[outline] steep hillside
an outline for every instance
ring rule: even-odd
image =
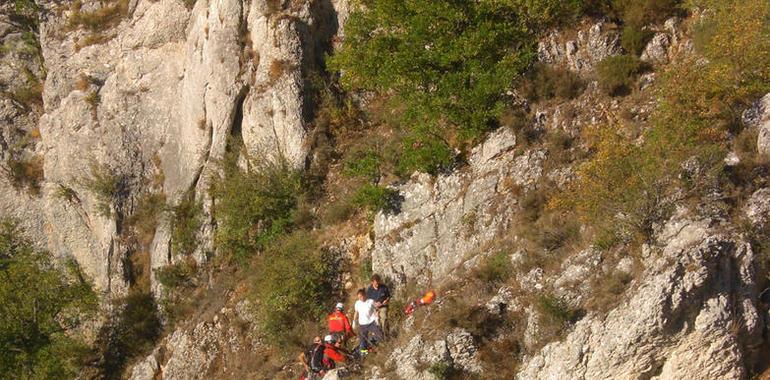
[[[4,266],[29,259],[17,252],[48,252],[84,298],[67,299],[80,316],[67,323],[51,318],[47,339],[65,335],[78,344],[59,371],[43,353],[48,348],[0,335],[10,354],[2,360],[26,371],[8,376],[155,379],[299,378],[298,353],[324,330],[324,315],[339,301],[352,313],[353,294],[377,272],[393,290],[390,338],[362,362],[350,366],[350,377],[372,379],[449,379],[464,378],[595,379],[762,378],[770,363],[768,270],[770,135],[770,6],[764,1],[443,1],[431,2],[316,0],[20,0],[0,5],[0,148],[2,155],[0,217],[11,232],[0,237],[0,268],[58,267],[36,258],[33,266]],[[403,307],[429,289],[438,292],[437,301],[405,316]],[[3,308],[2,326],[21,326],[31,308]],[[91,282],[100,303],[95,314],[93,296],[80,285]]]

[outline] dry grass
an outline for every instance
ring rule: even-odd
[[[44,178],[44,157],[37,155],[29,157],[25,156],[20,152],[11,155],[6,161],[6,165],[5,172],[13,187],[18,190],[25,189],[33,195],[38,195],[40,192],[40,185]]]
[[[79,28],[83,28],[93,32],[99,32],[115,26],[121,22],[123,18],[128,15],[129,7],[129,0],[110,0],[93,10],[85,11],[82,10],[83,4],[82,0],[75,0],[72,4],[70,10],[70,15],[68,21],[68,29],[73,30]]]
[[[268,72],[268,78],[270,84],[274,83],[294,67],[289,61],[283,60],[273,60],[270,64]]]

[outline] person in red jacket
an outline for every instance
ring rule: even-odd
[[[337,363],[342,363],[346,361],[347,355],[344,349],[341,349],[340,342],[336,341],[332,335],[327,335],[324,339],[325,348],[324,351],[324,363],[327,369],[331,369],[335,368]]]
[[[329,333],[334,336],[336,341],[343,343],[349,338],[354,335],[349,319],[343,312],[344,307],[343,303],[337,303],[334,312],[333,312],[327,316],[328,326]]]

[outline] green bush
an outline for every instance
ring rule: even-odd
[[[180,287],[189,287],[194,285],[194,281],[197,271],[197,265],[195,261],[188,258],[162,268],[158,270],[156,275],[158,282],[168,289],[172,289]]]
[[[581,316],[580,311],[573,309],[562,299],[552,295],[542,295],[537,298],[535,306],[542,316],[543,316],[550,321],[558,324],[575,323]]]
[[[101,378],[110,379],[120,379],[123,371],[130,359],[145,355],[154,345],[161,335],[162,327],[158,312],[158,307],[152,294],[143,292],[130,292],[128,296],[116,301],[108,320],[100,331],[97,343],[101,358],[99,365],[101,372]]]
[[[620,16],[626,24],[639,28],[649,23],[662,22],[667,18],[677,13],[679,9],[680,0],[612,0],[612,6]]]
[[[183,197],[177,205],[170,208],[171,222],[171,243],[173,253],[179,255],[188,255],[193,253],[197,248],[199,244],[199,231],[203,224],[204,218],[202,204],[195,197],[195,193],[191,191]]]
[[[73,260],[58,266],[48,252],[38,251],[13,221],[3,220],[0,224],[0,308],[0,378],[27,379],[75,378],[83,365],[88,349],[77,330],[93,315],[97,307],[97,297],[85,276]]]
[[[522,83],[521,89],[524,96],[533,101],[546,100],[554,98],[569,99],[573,99],[580,95],[585,88],[585,84],[578,75],[565,68],[557,67],[553,67],[543,64],[538,63],[526,74]]]
[[[375,181],[380,177],[380,164],[381,158],[377,153],[372,150],[353,151],[345,161],[343,172],[347,177],[361,177]]]
[[[621,45],[628,54],[640,55],[652,37],[654,33],[648,30],[643,30],[631,25],[627,25],[622,29],[621,40]]]
[[[625,95],[631,92],[637,78],[646,68],[645,63],[635,56],[627,55],[620,55],[606,58],[597,65],[596,70],[598,80],[603,89],[611,96],[616,96]]]
[[[582,1],[562,1],[546,0],[532,1],[514,0],[499,2],[456,1],[406,2],[395,0],[372,0],[353,10],[346,25],[345,45],[329,61],[329,68],[342,72],[341,82],[349,90],[364,89],[374,91],[389,99],[383,113],[397,110],[401,126],[411,133],[419,132],[420,136],[406,141],[400,168],[402,173],[417,170],[434,173],[441,167],[451,163],[454,149],[478,138],[496,124],[509,99],[506,94],[512,83],[531,63],[535,55],[536,40],[539,32],[559,21],[574,18],[582,9]]]
[[[269,337],[272,344],[282,346],[295,343],[292,339],[296,328],[308,321],[317,321],[325,314],[328,303],[333,297],[337,275],[336,259],[320,247],[314,237],[306,232],[299,231],[280,238],[271,244],[254,264],[255,271],[250,289],[251,299],[259,306],[255,308],[260,329]]]
[[[94,160],[89,163],[89,176],[80,179],[79,183],[93,194],[97,200],[97,212],[101,215],[108,218],[112,216],[113,208],[118,199],[126,190],[126,182],[124,177],[111,168],[106,164],[101,164]]]
[[[423,172],[435,175],[444,170],[450,169],[456,161],[456,156],[454,150],[446,141],[434,134],[426,133],[415,133],[406,137],[402,143],[402,152],[398,158],[398,162],[396,170],[399,175],[403,177],[407,177],[415,171]]]
[[[372,212],[389,209],[392,205],[394,201],[394,197],[399,193],[396,191],[382,186],[367,184],[357,190],[353,197],[353,204],[361,208],[367,209]]]
[[[510,256],[504,252],[498,252],[488,257],[478,268],[475,275],[484,282],[492,284],[498,284],[507,280],[511,275],[513,271],[513,267]]]
[[[442,360],[435,363],[429,368],[428,372],[433,375],[436,380],[450,380],[456,371],[452,364],[446,360]]]
[[[265,163],[259,166],[249,160],[248,169],[244,170],[238,167],[235,157],[230,157],[223,163],[223,174],[214,184],[212,193],[215,199],[214,212],[218,225],[215,237],[216,244],[229,256],[241,261],[258,252],[278,237],[290,231],[292,226],[292,212],[297,207],[298,197],[303,191],[301,176],[286,163]]]

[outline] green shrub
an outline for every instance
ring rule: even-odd
[[[521,89],[524,96],[533,101],[546,100],[554,98],[569,99],[573,99],[580,95],[585,88],[585,84],[578,75],[565,68],[559,67],[553,67],[543,64],[538,63],[526,74],[522,83]]]
[[[52,255],[47,252],[37,250],[20,229],[16,222],[5,220],[0,222],[0,274],[3,279],[0,283],[0,378],[19,379],[76,378],[85,361],[88,350],[78,330],[97,310],[97,297],[85,276],[74,261],[69,261],[64,265],[59,265],[52,260]]]
[[[320,249],[318,243],[313,236],[305,232],[300,231],[281,237],[270,245],[254,265],[254,274],[250,289],[251,298],[259,306],[255,308],[260,328],[264,334],[269,337],[272,344],[279,346],[295,343],[292,339],[295,328],[307,321],[316,321],[325,314],[329,300],[333,298],[334,286],[336,279],[336,259],[324,250]]]
[[[162,327],[158,312],[158,307],[152,294],[143,292],[130,292],[127,296],[116,301],[108,320],[100,331],[97,344],[101,358],[99,365],[101,372],[101,378],[119,380],[126,365],[131,359],[147,354],[152,348],[161,335]]]
[[[84,187],[92,193],[97,198],[97,212],[101,215],[108,218],[112,216],[112,212],[116,201],[121,197],[126,190],[126,181],[125,177],[119,174],[113,169],[106,164],[100,164],[96,161],[92,160],[89,165],[89,175],[79,180],[80,185]]]
[[[156,273],[156,277],[160,284],[169,289],[172,289],[180,287],[190,287],[194,285],[194,281],[197,271],[197,264],[193,259],[187,258],[178,262],[159,269]]]
[[[537,309],[547,320],[558,324],[575,323],[581,316],[581,311],[573,309],[562,299],[552,295],[542,295],[537,298],[535,305]]]
[[[395,196],[397,196],[398,192],[394,190],[381,186],[369,184],[366,184],[357,190],[353,197],[353,204],[361,208],[367,209],[371,212],[390,209],[393,204]]]
[[[451,363],[445,360],[441,360],[431,365],[428,372],[433,375],[436,380],[447,380],[451,379],[455,371],[455,369]]]
[[[507,280],[511,275],[513,271],[513,267],[510,256],[504,252],[498,252],[488,257],[478,268],[475,275],[484,282],[492,284],[498,284]]]
[[[249,160],[248,169],[244,170],[238,167],[235,157],[230,157],[223,163],[223,174],[214,184],[212,193],[215,198],[214,214],[218,224],[215,238],[216,244],[230,257],[241,261],[253,255],[278,237],[290,231],[292,226],[292,212],[297,207],[298,197],[303,191],[301,176],[286,163],[265,163],[259,166]]]
[[[648,30],[643,30],[631,25],[627,25],[622,29],[621,40],[621,45],[628,54],[640,55],[652,37],[654,33]]]
[[[616,96],[625,95],[631,92],[637,78],[646,68],[645,63],[635,56],[627,55],[620,55],[606,58],[597,65],[596,70],[598,80],[603,89],[611,96]]]
[[[203,206],[195,197],[195,193],[191,191],[183,197],[177,205],[170,208],[171,222],[171,243],[174,254],[180,255],[188,255],[193,253],[199,245],[199,231],[203,224]]]
[[[612,0],[612,6],[620,15],[625,23],[633,26],[639,28],[650,23],[661,22],[667,18],[677,13],[679,9],[680,0]]]
[[[456,155],[452,148],[445,140],[428,133],[416,133],[406,137],[402,143],[402,151],[399,157],[396,171],[400,176],[405,177],[410,175],[415,171],[423,172],[435,175],[452,167],[456,160]]]
[[[380,165],[381,157],[375,152],[371,150],[353,151],[345,162],[343,174],[349,177],[361,177],[375,181],[380,177]]]
[[[407,132],[420,134],[406,141],[400,166],[401,174],[417,170],[433,173],[452,162],[454,149],[478,138],[496,124],[509,99],[506,94],[512,83],[531,63],[535,55],[536,40],[539,32],[559,21],[573,18],[583,9],[580,1],[517,1],[495,2],[458,1],[404,2],[395,0],[374,0],[354,9],[346,25],[345,44],[329,61],[330,68],[344,73],[340,80],[347,90],[364,89],[374,91],[389,99],[383,112],[399,115],[399,123]]]

